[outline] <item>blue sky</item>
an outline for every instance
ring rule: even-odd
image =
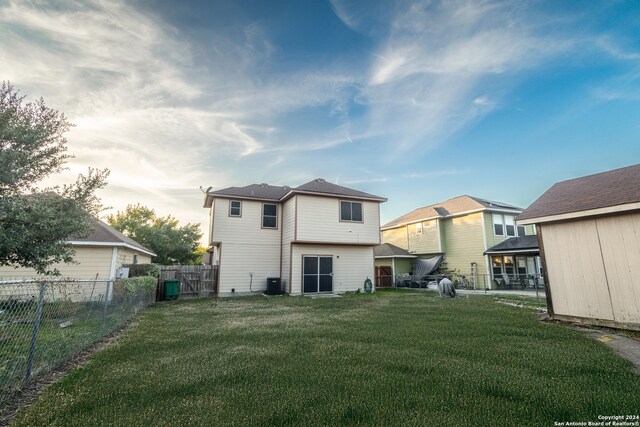
[[[76,155],[68,171],[51,182],[67,181],[90,166],[111,168],[110,186],[101,193],[104,202],[118,210],[138,202],[185,221],[207,223],[199,186],[219,188],[264,182],[295,186],[317,177],[389,198],[381,209],[383,223],[417,207],[466,194],[527,206],[556,181],[640,163],[640,2],[606,1],[423,1],[373,2],[351,1],[161,1],[29,2],[0,0],[0,79],[8,80],[31,98],[43,96],[48,104],[65,112],[76,126],[68,135],[71,152]]]

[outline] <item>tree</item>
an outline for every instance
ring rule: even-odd
[[[187,264],[200,263],[200,256],[196,251],[199,246],[199,242],[202,235],[199,224],[193,224],[189,223],[181,227],[176,219],[170,215],[166,217],[158,217],[152,209],[138,205],[128,205],[124,212],[119,211],[114,215],[108,215],[107,220],[113,227],[152,250],[158,255],[153,261],[162,265],[178,264]]]
[[[91,229],[90,216],[96,216],[102,209],[99,199],[95,195],[95,191],[105,186],[109,170],[90,169],[87,175],[80,175],[75,183],[42,189],[37,188],[38,183],[49,176],[62,171],[67,160],[74,157],[67,153],[67,141],[64,135],[72,125],[63,114],[46,106],[42,98],[32,103],[24,103],[25,96],[20,96],[10,83],[4,81],[0,89],[0,265],[34,268],[38,274],[60,274],[51,265],[55,263],[72,263],[74,253],[71,247],[66,243],[70,236],[81,237],[87,236]]]

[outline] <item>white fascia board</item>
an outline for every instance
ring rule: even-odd
[[[445,216],[433,216],[409,221],[391,226],[387,227],[381,228],[381,231],[383,231],[401,227],[424,221],[436,219],[442,219],[451,218],[468,215],[468,214],[480,212],[484,211],[493,212],[497,212],[515,214],[519,214],[523,211],[518,209],[498,208],[483,208],[485,207],[461,212]]]
[[[387,258],[417,258],[417,256],[413,255],[389,255],[385,256],[375,256],[374,258],[378,259]]]
[[[438,216],[430,216],[432,217],[427,217],[397,224],[392,226],[386,227],[381,228],[381,231],[390,230],[396,228],[400,228],[409,225],[425,221],[428,221],[438,219],[446,218],[448,217]]]
[[[623,205],[619,205],[602,208],[586,210],[562,214],[530,218],[516,221],[520,225],[524,225],[541,223],[559,221],[595,216],[610,214],[623,213],[631,211],[640,210],[640,202],[636,202]]]
[[[135,246],[124,242],[108,242],[86,241],[68,241],[67,243],[74,246],[93,246],[116,247],[124,247],[140,252],[144,253],[151,256],[156,256],[158,255],[152,252]]]
[[[308,195],[324,197],[344,199],[347,200],[354,200],[371,201],[380,203],[387,202],[387,198],[377,197],[358,196],[341,194],[336,194],[317,192],[305,190],[298,190],[294,189],[288,193],[283,196],[279,201],[286,201],[290,197],[297,194],[302,195]]]

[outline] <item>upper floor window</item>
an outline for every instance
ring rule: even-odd
[[[277,204],[271,204],[263,203],[262,224],[262,228],[270,228],[277,229]]]
[[[510,237],[514,237],[516,234],[515,224],[515,220],[514,216],[509,215],[505,215],[504,217],[505,223],[505,227],[506,235]]]
[[[499,236],[503,236],[512,237],[516,236],[516,230],[515,217],[512,215],[506,215],[494,213],[492,215],[493,223],[494,235]]]
[[[525,236],[526,234],[526,230],[525,226],[519,225],[517,227],[517,233],[519,237]]]
[[[504,225],[503,216],[500,214],[494,214],[496,213],[492,214],[493,222],[494,234],[500,236],[504,235]]]
[[[362,202],[340,201],[340,221],[363,222],[362,207]]]
[[[423,233],[423,225],[420,221],[420,223],[416,223],[416,234],[419,235]]]
[[[234,217],[241,217],[241,201],[237,200],[232,200],[230,201],[229,210],[229,216]]]

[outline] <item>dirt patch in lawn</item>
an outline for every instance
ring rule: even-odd
[[[127,324],[98,341],[77,354],[73,359],[45,374],[35,377],[26,385],[21,390],[14,393],[5,401],[0,409],[0,427],[7,426],[17,415],[21,411],[27,408],[35,401],[48,385],[56,382],[62,378],[71,370],[85,364],[89,360],[92,355],[117,341],[123,331],[132,324]]]

